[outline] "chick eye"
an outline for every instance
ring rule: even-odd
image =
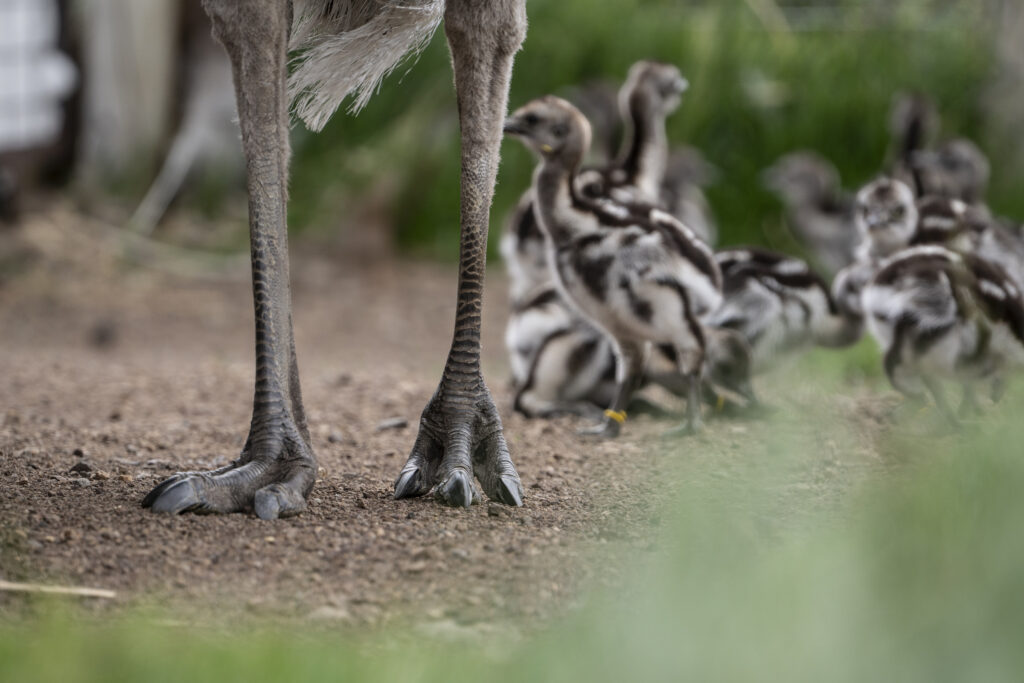
[[[532,126],[536,125],[539,121],[539,117],[533,113],[527,113],[524,118],[524,121],[527,125]]]
[[[906,211],[904,206],[897,206],[893,211],[893,216],[898,219],[904,217]]]
[[[552,134],[558,138],[562,138],[566,136],[568,132],[568,127],[564,124],[557,124],[552,127]]]

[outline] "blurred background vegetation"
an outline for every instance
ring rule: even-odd
[[[942,137],[967,136],[991,156],[993,175],[989,200],[997,214],[1024,220],[1024,193],[1017,192],[1017,180],[1024,172],[1024,54],[1019,35],[1024,29],[1024,3],[1012,0],[528,0],[530,30],[515,67],[509,106],[599,80],[619,84],[635,60],[657,59],[677,64],[692,83],[681,108],[668,120],[671,141],[697,146],[721,174],[709,193],[725,244],[764,243],[786,250],[797,247],[782,225],[780,204],[760,185],[759,173],[787,151],[812,148],[836,164],[847,188],[854,189],[880,172],[888,143],[888,114],[894,94],[913,91],[932,97],[942,117]],[[65,130],[43,167],[43,183],[58,184],[72,178],[80,208],[147,233],[157,227],[161,240],[209,249],[242,251],[246,242],[245,203],[229,67],[222,49],[214,43],[199,0],[38,0],[60,13],[55,46],[77,67],[79,87],[65,104]],[[397,69],[358,117],[339,112],[320,135],[295,125],[290,217],[292,232],[355,258],[403,253],[454,261],[458,244],[458,130],[454,95],[443,30],[417,59]],[[491,224],[498,226],[529,182],[532,161],[521,144],[506,144]],[[11,168],[29,187],[26,159],[0,153],[0,179]],[[166,221],[157,226],[186,173],[191,180]],[[2,0],[31,7],[34,0]],[[492,255],[501,230],[494,229]]]
[[[849,190],[880,172],[887,148],[889,107],[896,93],[917,92],[931,97],[942,117],[942,137],[967,136],[991,156],[993,175],[989,200],[997,214],[1024,220],[1024,194],[1015,189],[1024,169],[1024,54],[1019,35],[1024,29],[1024,4],[1014,0],[528,0],[530,30],[515,67],[510,107],[547,93],[567,94],[570,88],[599,81],[619,84],[634,61],[654,58],[677,64],[692,83],[681,108],[668,120],[671,141],[698,147],[721,174],[709,193],[725,244],[761,243],[789,250],[797,247],[783,226],[780,204],[760,184],[759,173],[786,152],[809,147],[834,162]],[[81,87],[67,104],[66,152],[50,163],[74,179],[83,208],[146,233],[155,228],[187,167],[192,168],[186,193],[174,206],[180,219],[159,225],[162,240],[215,249],[245,250],[245,207],[229,70],[223,51],[212,40],[199,0],[44,0],[61,8],[60,48],[79,66]],[[411,254],[454,261],[458,245],[458,130],[454,95],[443,30],[417,59],[397,68],[360,116],[339,112],[319,135],[294,126],[290,221],[293,232],[349,256]],[[520,144],[506,144],[491,224],[497,227],[528,184],[533,161]],[[173,191],[145,193],[163,183]],[[501,230],[494,229],[492,255]]]
[[[780,248],[793,249],[782,226],[780,204],[760,185],[759,172],[787,151],[810,147],[836,163],[848,189],[862,184],[880,171],[888,142],[887,119],[893,94],[915,90],[933,97],[943,118],[942,135],[974,138],[991,157],[994,176],[989,200],[998,213],[1024,219],[1024,195],[1016,188],[1020,146],[1003,144],[1002,132],[993,128],[989,108],[1007,99],[991,94],[997,83],[996,3],[929,0],[626,0],[596,3],[589,0],[529,0],[529,34],[515,65],[510,108],[537,96],[598,79],[621,80],[634,60],[650,57],[678,64],[692,84],[681,108],[669,121],[670,139],[699,147],[722,174],[708,194],[722,227],[722,244],[767,243]],[[414,67],[399,70],[358,117],[337,115],[319,136],[296,129],[290,214],[293,231],[307,233],[393,228],[398,246],[408,251],[451,260],[457,256],[457,124],[444,36],[439,33]],[[533,161],[520,144],[505,144],[493,215],[495,229],[528,184]],[[496,246],[499,229],[492,230],[491,245]]]

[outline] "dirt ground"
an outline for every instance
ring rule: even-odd
[[[245,436],[251,407],[252,307],[245,259],[200,262],[167,249],[146,254],[147,266],[126,265],[115,231],[58,207],[0,238],[0,578],[114,589],[118,597],[99,608],[154,605],[205,615],[270,614],[359,625],[411,614],[440,629],[499,623],[536,623],[571,608],[591,589],[618,585],[624,559],[652,551],[660,506],[672,489],[657,486],[665,455],[653,435],[665,427],[645,418],[630,421],[628,435],[613,443],[580,443],[573,420],[528,421],[510,412],[502,340],[506,296],[500,268],[489,274],[484,331],[486,376],[502,411],[508,439],[528,497],[520,510],[486,502],[469,510],[445,509],[428,499],[394,502],[391,488],[414,437],[419,412],[436,385],[450,336],[455,284],[453,267],[410,262],[345,265],[315,248],[292,249],[294,314],[300,367],[314,446],[323,467],[306,513],[296,518],[265,523],[251,515],[166,517],[139,508],[144,493],[174,471],[217,467],[237,455]],[[713,421],[693,450],[727,463],[742,446],[745,425]],[[806,475],[812,488],[825,470],[832,490],[850,465],[827,453]],[[19,598],[0,594],[0,612],[19,609]],[[867,449],[860,463],[869,468],[875,457]],[[408,425],[383,428],[393,417]]]

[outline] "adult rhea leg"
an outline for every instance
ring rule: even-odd
[[[312,450],[301,399],[291,320],[286,217],[286,196],[288,156],[288,112],[285,92],[286,48],[289,27],[288,3],[277,0],[205,0],[204,4],[213,21],[215,35],[224,45],[232,63],[247,172],[253,285],[256,329],[256,374],[253,415],[248,437],[240,457],[228,466],[209,472],[188,472],[175,475],[152,490],[141,503],[157,512],[229,512],[252,509],[263,519],[296,515],[306,508],[306,499],[315,481],[317,463]]]
[[[433,489],[442,503],[467,507],[479,497],[471,478],[474,473],[489,497],[514,506],[522,503],[522,486],[509,455],[497,410],[482,377],[480,366],[480,328],[489,213],[497,171],[499,150],[513,58],[526,33],[525,0],[448,0],[444,23],[452,58],[461,130],[461,243],[456,318],[454,336],[440,384],[421,415],[419,433],[407,462],[394,484],[396,499],[422,495]]]

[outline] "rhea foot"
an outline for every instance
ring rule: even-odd
[[[444,383],[439,387],[421,415],[419,432],[407,462],[395,482],[395,500],[420,496],[432,492],[440,503],[453,507],[467,507],[480,501],[480,494],[473,482],[474,474],[489,498],[508,505],[521,506],[523,497],[522,485],[511,459],[503,433],[501,421],[489,392],[482,381],[472,397],[446,393]]]
[[[315,455],[292,425],[283,434],[264,439],[250,438],[240,457],[229,465],[209,472],[180,472],[161,482],[143,499],[142,506],[157,512],[175,514],[190,512],[202,514],[253,511],[263,520],[295,516],[306,510],[306,499],[315,482],[317,467]]]
[[[702,407],[703,397],[702,382],[696,374],[692,374],[686,378],[688,389],[686,419],[683,424],[676,428],[663,432],[662,437],[670,439],[693,436],[703,431]]]
[[[682,439],[698,435],[704,431],[704,427],[702,419],[692,423],[687,421],[676,427],[663,431],[660,435],[662,439],[669,440]]]
[[[577,431],[577,435],[592,439],[613,439],[618,437],[621,431],[622,424],[625,418],[623,413],[610,414],[614,411],[606,411],[600,422],[591,426],[582,428]]]

